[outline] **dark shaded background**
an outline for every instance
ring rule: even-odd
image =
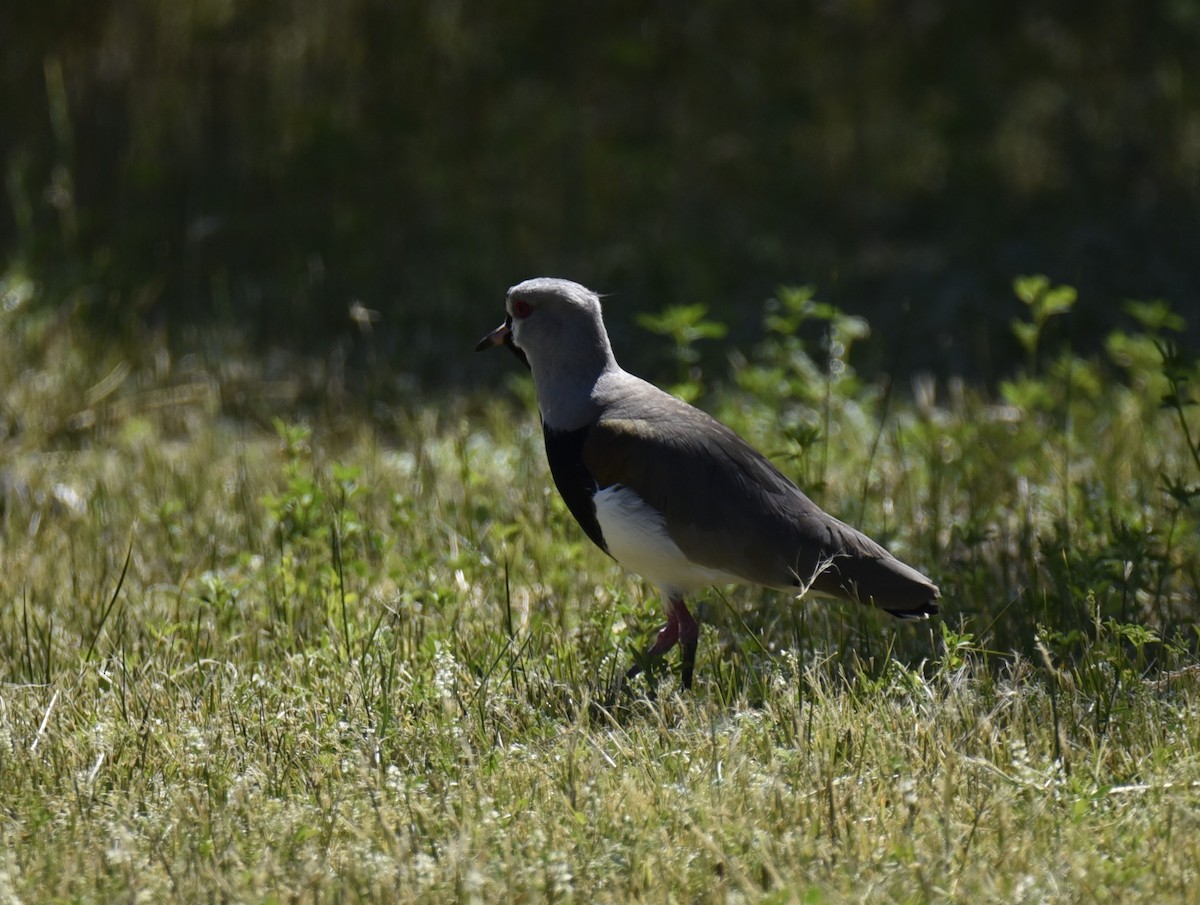
[[[1163,297],[1200,328],[1200,3],[1171,0],[1046,3],[854,0],[805,3],[684,2],[583,4],[284,0],[44,0],[0,6],[0,154],[7,186],[0,227],[5,267],[32,275],[43,287],[42,304],[71,305],[100,330],[127,333],[149,323],[185,336],[188,325],[233,324],[253,342],[319,352],[357,333],[348,313],[354,300],[380,312],[374,350],[431,382],[469,378],[482,364],[462,352],[498,318],[504,288],[528,275],[565,274],[611,293],[609,320],[635,366],[633,313],[703,300],[745,342],[756,334],[763,300],[780,284],[813,283],[822,298],[867,317],[876,329],[863,364],[993,379],[1019,360],[1007,323],[1018,311],[1010,280],[1039,271],[1080,288],[1080,304],[1056,339],[1089,349],[1121,316],[1121,299]]]

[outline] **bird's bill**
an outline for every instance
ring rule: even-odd
[[[499,345],[512,343],[511,317],[508,317],[503,323],[480,340],[475,349],[476,352],[483,351]]]
[[[503,323],[480,340],[475,348],[476,352],[483,351],[501,345],[506,345],[523,364],[528,368],[529,362],[523,351],[513,344],[512,319],[510,315]]]

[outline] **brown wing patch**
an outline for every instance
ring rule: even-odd
[[[786,563],[790,561],[792,523],[805,505],[820,512],[761,455],[722,425],[697,410],[673,411],[669,408],[654,419],[604,418],[591,429],[583,450],[584,463],[602,488],[616,484],[628,487],[665,516],[670,535],[690,561],[741,576],[750,581],[778,587],[791,584]]]
[[[618,484],[628,487],[664,515],[672,540],[692,562],[772,587],[811,586],[817,592],[870,604],[913,609],[936,596],[936,588],[918,572],[901,563],[864,534],[824,512],[756,450],[728,428],[699,411],[667,396],[645,418],[605,417],[590,429],[583,450],[583,460],[601,488]]]

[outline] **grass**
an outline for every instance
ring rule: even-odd
[[[0,327],[0,902],[217,901],[1191,901],[1200,870],[1200,660],[1196,657],[1197,551],[1192,364],[1156,355],[1152,322],[1112,341],[1108,360],[1032,358],[998,396],[919,385],[912,403],[839,367],[810,358],[784,326],[716,386],[691,367],[680,372],[711,407],[770,452],[822,500],[930,571],[946,593],[943,619],[912,628],[845,605],[792,602],[749,588],[708,593],[697,607],[705,619],[694,693],[679,694],[673,672],[613,695],[613,679],[651,638],[659,617],[653,594],[589,546],[550,487],[524,377],[515,374],[507,403],[463,399],[356,414],[315,375],[270,379],[234,357],[176,360],[154,342],[134,352],[95,349],[74,320],[26,310],[10,284]],[[811,314],[802,293],[782,301]],[[837,311],[814,313],[835,329]]]

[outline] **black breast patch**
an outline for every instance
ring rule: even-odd
[[[556,431],[543,424],[544,439],[550,470],[557,488],[568,508],[590,539],[608,554],[608,550],[596,514],[593,498],[599,488],[596,481],[584,464],[583,449],[590,427],[584,427],[576,430]]]

